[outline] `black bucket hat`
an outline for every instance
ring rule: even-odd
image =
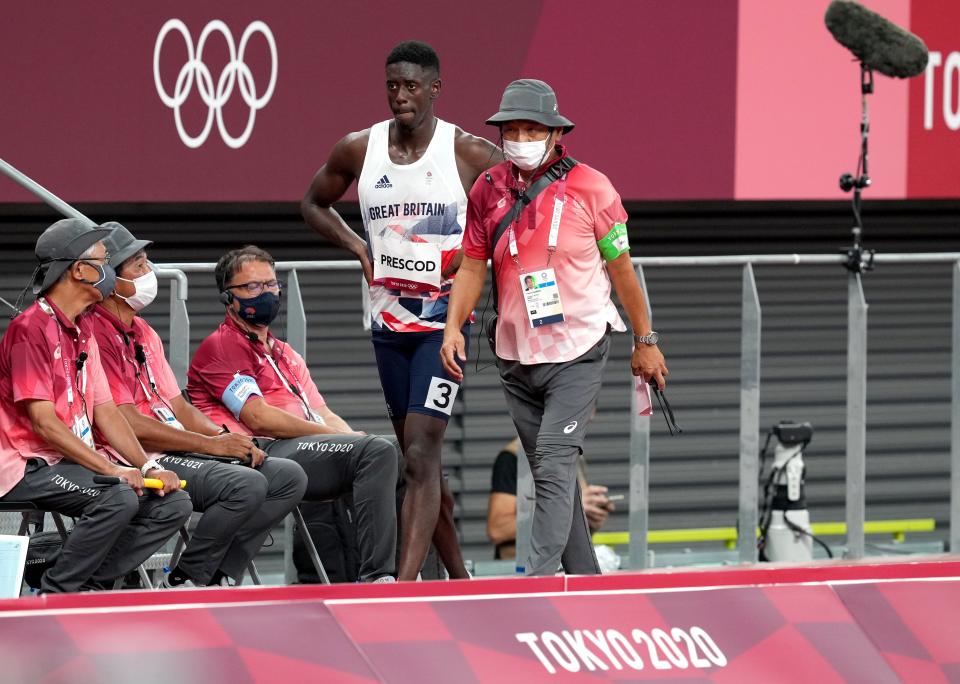
[[[518,120],[534,121],[551,128],[563,128],[564,133],[568,133],[576,127],[573,122],[559,114],[556,95],[553,89],[545,82],[534,79],[521,79],[511,82],[505,89],[502,97],[499,111],[486,120],[486,124],[498,126],[504,122]]]
[[[135,254],[153,243],[153,241],[138,239],[124,226],[117,222],[110,221],[103,224],[103,228],[111,229],[112,231],[108,237],[104,239],[104,243],[110,255],[110,265],[119,270],[123,263]]]
[[[55,284],[61,276],[87,249],[106,238],[111,233],[110,229],[101,228],[86,221],[74,217],[58,221],[47,228],[41,235],[36,243],[35,254],[39,262],[33,283],[33,294],[41,294]]]

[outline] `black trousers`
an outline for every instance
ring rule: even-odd
[[[29,501],[42,508],[78,518],[55,564],[44,573],[40,589],[45,592],[75,592],[83,587],[103,585],[129,572],[146,560],[178,530],[190,515],[193,506],[184,491],[175,491],[161,497],[149,491],[139,498],[128,484],[101,485],[93,483],[94,472],[70,461],[62,461],[50,467],[40,459],[30,459],[23,478],[2,500],[6,502]]]
[[[229,464],[188,454],[170,454],[159,459],[160,464],[186,481],[194,510],[203,513],[177,566],[197,584],[206,585],[218,569],[235,580],[241,577],[249,563],[259,551],[267,535],[301,500],[307,484],[306,475],[296,463],[281,459],[266,459],[257,470],[241,465]]]
[[[400,474],[400,453],[394,442],[375,436],[323,435],[273,441],[263,446],[271,458],[287,458],[299,464],[307,474],[307,486],[304,501],[325,501],[352,494],[360,556],[359,581],[371,581],[379,577],[396,573],[397,516],[395,503],[397,482]]]

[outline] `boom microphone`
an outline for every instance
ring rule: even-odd
[[[906,78],[918,75],[925,70],[928,59],[928,49],[920,38],[852,0],[833,0],[826,11],[825,18],[826,26],[836,40],[851,51],[866,67],[891,77]]]

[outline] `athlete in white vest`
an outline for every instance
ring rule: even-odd
[[[334,147],[326,163],[318,170],[301,206],[306,223],[327,240],[352,252],[361,264],[370,289],[372,337],[388,411],[405,457],[406,494],[402,512],[399,581],[416,579],[432,540],[451,578],[467,578],[453,522],[453,498],[441,474],[442,439],[460,384],[444,370],[439,355],[452,280],[462,258],[461,248],[469,189],[482,172],[503,159],[499,148],[487,140],[469,134],[433,115],[433,101],[441,92],[438,56],[431,47],[416,40],[398,44],[386,59],[386,89],[393,118],[344,137]],[[332,208],[356,179],[366,238],[362,240]]]

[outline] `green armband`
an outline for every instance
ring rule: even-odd
[[[629,252],[629,246],[627,226],[623,223],[616,223],[612,228],[604,237],[597,242],[598,247],[602,256],[605,261],[611,261],[623,254]]]

